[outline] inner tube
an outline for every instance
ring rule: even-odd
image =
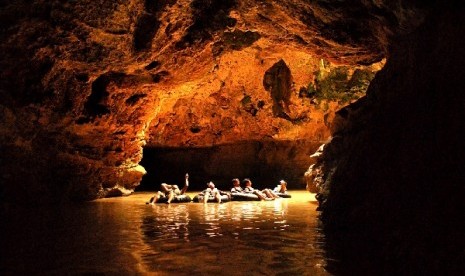
[[[203,194],[199,194],[195,196],[192,201],[195,202],[204,202],[204,196]],[[221,194],[221,202],[229,202],[231,200],[227,194],[223,194],[222,196]],[[207,202],[217,202],[216,198],[212,197],[214,196],[209,196]]]
[[[189,195],[185,195],[185,194],[183,195],[176,195],[171,202],[172,203],[186,203],[192,201],[192,200]],[[168,197],[164,196],[159,198],[156,203],[167,203]],[[152,201],[152,198],[149,200]]]
[[[291,195],[286,193],[277,193],[275,191],[275,195],[276,194],[280,197],[283,198],[291,198]]]
[[[232,201],[260,201],[260,199],[257,195],[249,193],[232,193]]]

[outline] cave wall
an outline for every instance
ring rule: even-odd
[[[3,1],[1,9],[2,31],[2,40],[1,77],[1,147],[2,157],[0,162],[3,197],[10,201],[30,204],[39,203],[62,202],[70,199],[86,200],[107,195],[112,192],[119,194],[127,193],[137,185],[145,170],[137,164],[141,158],[141,146],[144,142],[144,126],[148,112],[143,108],[150,100],[150,93],[144,87],[130,88],[135,83],[149,84],[153,82],[148,74],[136,74],[127,67],[133,57],[125,58],[132,50],[132,41],[128,34],[132,26],[131,21],[142,11],[142,7],[134,7],[134,15],[124,11],[114,11],[119,5],[130,3],[124,0],[114,4],[106,1],[81,1],[73,3],[54,1]]]
[[[20,1],[0,2],[1,39],[0,120],[0,150],[1,199],[18,203],[44,203],[94,199],[99,197],[130,194],[146,172],[140,164],[143,145],[162,146],[206,146],[251,139],[291,139],[306,137],[311,140],[323,140],[329,136],[328,125],[339,104],[333,101],[320,108],[308,98],[299,97],[299,89],[313,83],[322,59],[334,65],[365,66],[383,59],[387,38],[379,29],[350,18],[345,4],[309,3],[298,1],[218,1],[196,0],[161,1],[123,0],[115,1]],[[293,75],[286,117],[273,116],[273,99],[263,85],[264,73],[282,59]],[[352,6],[366,22],[383,23],[386,19],[370,12],[373,3]],[[350,25],[352,34],[347,32],[344,22]],[[381,5],[387,12],[389,6]]]
[[[437,1],[258,1],[238,0],[218,1],[204,0],[152,1],[130,0],[108,1],[24,1],[0,2],[0,66],[0,198],[4,201],[27,203],[43,203],[93,199],[105,196],[128,194],[138,185],[146,170],[140,166],[143,146],[211,146],[246,140],[267,138],[280,140],[303,138],[322,140],[329,135],[329,126],[334,137],[324,153],[325,171],[321,202],[322,216],[328,228],[343,230],[350,237],[361,237],[369,247],[356,262],[364,270],[363,258],[370,254],[393,265],[380,268],[389,271],[440,272],[442,265],[455,272],[463,262],[463,173],[464,157],[463,136],[464,100],[462,91],[463,69],[463,5],[454,0],[441,4]],[[366,97],[340,111],[332,123],[333,112],[340,107],[338,101],[328,102],[326,107],[315,105],[314,87],[321,92],[327,83],[315,76],[323,59],[334,65],[365,66],[378,62],[387,55],[388,60],[385,68],[375,78]],[[403,260],[416,261],[417,266],[403,267]],[[273,72],[285,71],[283,79],[276,79]]]
[[[320,195],[322,217],[328,231],[329,245],[340,242],[335,248],[336,255],[340,260],[339,269],[361,273],[451,275],[463,273],[465,257],[464,214],[465,176],[463,169],[465,162],[465,137],[464,133],[465,97],[463,92],[465,44],[462,38],[465,33],[463,15],[465,11],[463,4],[433,4],[432,11],[420,26],[410,33],[394,36],[389,50],[388,60],[383,70],[379,72],[369,87],[366,98],[338,112],[334,124],[332,141],[326,147],[322,158],[324,183]],[[354,256],[353,251],[361,253]]]

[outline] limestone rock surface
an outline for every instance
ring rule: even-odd
[[[311,4],[304,1],[186,0],[146,1],[134,0],[24,1],[2,1],[0,8],[1,33],[0,132],[2,197],[15,202],[61,202],[69,199],[84,200],[133,191],[145,172],[139,167],[143,146],[210,146],[246,140],[275,139],[306,139],[320,141],[329,137],[328,126],[334,113],[343,103],[336,99],[314,98],[312,87],[321,72],[344,66],[346,82],[350,83],[357,70],[374,72],[382,66],[367,66],[383,59],[387,45],[386,32],[381,32],[382,28],[401,29],[405,27],[403,21],[389,23],[388,18],[372,12],[390,9],[385,4],[355,3],[349,6],[362,16],[356,19],[348,15],[348,4],[317,2]],[[277,64],[288,73],[275,75],[269,84],[265,79]],[[361,96],[350,90],[354,86],[348,84],[344,89],[355,95],[352,100]],[[270,87],[279,82],[280,87]]]
[[[464,214],[465,176],[463,172],[465,151],[463,125],[465,96],[462,92],[465,74],[462,66],[465,54],[465,43],[461,38],[465,33],[463,26],[465,7],[460,3],[436,3],[433,10],[421,25],[410,33],[396,36],[390,46],[386,65],[373,80],[367,92],[367,96],[337,112],[332,125],[332,141],[326,145],[320,164],[322,170],[319,175],[323,180],[319,196],[322,218],[328,231],[328,246],[336,250],[342,271],[369,274],[460,274],[464,272],[465,248]],[[343,245],[335,243],[344,240]]]
[[[464,254],[464,136],[464,21],[465,8],[459,1],[375,0],[332,1],[192,0],[85,0],[71,1],[20,0],[0,2],[0,197],[1,201],[44,204],[131,194],[147,170],[140,166],[144,147],[212,147],[254,140],[275,142],[305,140],[320,143],[333,136],[322,157],[321,186],[322,218],[327,229],[328,252],[335,251],[345,272],[355,269],[355,274],[390,275],[463,274]],[[372,80],[366,96],[363,89],[385,62],[386,66]],[[292,154],[285,148],[281,157]]]

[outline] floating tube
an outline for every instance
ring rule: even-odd
[[[199,194],[195,196],[192,201],[195,202],[204,202],[204,196],[201,194]],[[222,196],[221,194],[221,202],[229,202],[231,200],[227,194],[223,194]],[[212,197],[214,196],[209,196],[209,198],[207,202],[217,202],[216,198]]]
[[[277,193],[275,191],[275,195],[276,194],[280,197],[283,198],[291,198],[291,195],[286,193]]]
[[[260,199],[257,195],[249,193],[232,193],[232,201],[260,201]]]
[[[190,202],[193,200],[187,195],[176,195],[171,202],[172,203],[185,203]],[[164,196],[166,197],[160,197],[157,201],[156,203],[167,203],[168,197]],[[150,199],[148,203],[152,201],[154,199],[152,198],[154,197],[150,198]]]

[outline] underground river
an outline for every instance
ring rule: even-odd
[[[139,192],[129,197],[103,199],[76,205],[44,210],[32,207],[25,209],[5,209],[3,214],[1,246],[2,253],[0,274],[88,274],[106,274],[201,275],[248,275],[252,274],[273,275],[328,275],[324,246],[325,239],[321,231],[316,209],[317,205],[314,196],[305,191],[291,191],[292,198],[265,202],[231,202],[220,204],[212,203],[158,204],[154,206],[144,204],[153,193]]]

